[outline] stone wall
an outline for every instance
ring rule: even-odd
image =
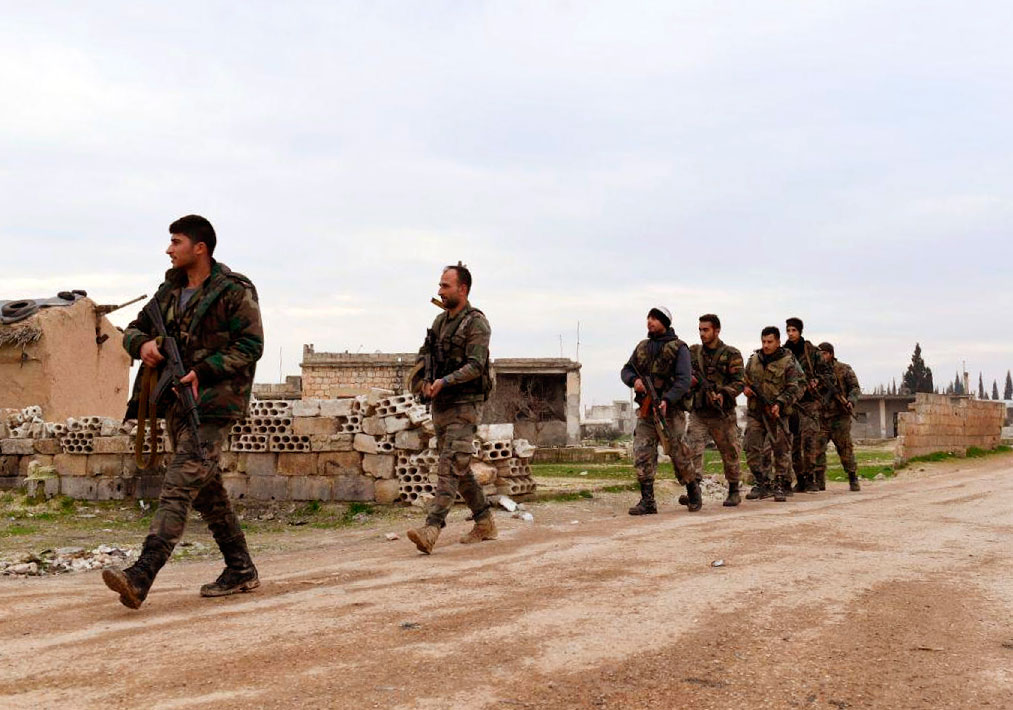
[[[303,399],[316,398],[334,398],[354,396],[368,392],[373,388],[382,388],[397,392],[401,392],[405,375],[413,367],[416,357],[416,353],[374,353],[370,354],[348,353],[316,353],[312,344],[304,345],[302,364],[302,395]]]
[[[919,393],[907,412],[898,415],[898,439],[895,457],[902,461],[915,457],[938,452],[950,452],[963,455],[972,447],[988,450],[997,447],[1001,442],[1001,433],[1005,412],[1002,403],[968,398]]]

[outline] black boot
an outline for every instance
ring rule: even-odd
[[[226,567],[215,582],[203,585],[200,590],[200,595],[204,597],[216,597],[251,591],[259,586],[259,579],[257,570],[249,554],[244,535],[240,532],[237,536],[223,540],[217,540],[226,562]]]
[[[773,494],[774,500],[777,502],[787,502],[788,491],[790,488],[790,484],[787,478],[783,476],[776,476],[774,481]]]
[[[796,482],[793,488],[794,492],[804,493],[810,490],[810,478],[809,474],[801,473],[797,475]]]
[[[849,485],[850,491],[856,492],[861,490],[860,484],[858,480],[857,473],[848,473],[849,481]]]
[[[770,497],[771,493],[770,481],[765,473],[753,471],[755,481],[754,485],[750,491],[745,497],[749,500],[755,500]]]
[[[138,609],[146,598],[155,577],[170,556],[172,549],[170,545],[155,535],[148,535],[145,540],[142,551],[137,561],[132,565],[123,570],[112,568],[103,569],[102,577],[106,586],[120,595],[120,603],[132,609]]]
[[[740,504],[741,500],[739,489],[739,485],[737,481],[733,481],[728,483],[728,494],[722,505],[726,507],[733,507]]]
[[[639,503],[628,510],[629,515],[634,515],[657,514],[657,509],[654,496],[654,486],[653,482],[640,482],[641,496]]]
[[[825,471],[818,471],[813,474],[814,478],[813,483],[813,490],[820,491],[826,491],[826,482]]]
[[[702,494],[699,481],[693,480],[686,484],[686,502],[683,504],[686,505],[689,512],[698,512],[702,507]]]

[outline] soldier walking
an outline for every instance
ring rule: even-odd
[[[768,325],[761,332],[761,349],[754,352],[746,366],[744,391],[748,398],[745,444],[748,465],[754,476],[755,484],[746,499],[766,498],[773,494],[775,501],[782,502],[787,500],[791,471],[791,434],[787,427],[787,420],[802,391],[804,375],[792,354],[781,346],[779,329]],[[773,480],[769,478],[764,466],[764,442],[769,442],[772,456]]]
[[[793,355],[804,373],[804,384],[801,397],[792,409],[789,419],[789,429],[792,435],[792,463],[796,479],[795,492],[823,490],[814,480],[814,472],[818,455],[818,445],[821,424],[820,403],[817,391],[819,375],[827,369],[818,349],[814,344],[802,337],[804,322],[795,316],[786,320],[787,341],[785,346]]]
[[[671,327],[672,315],[665,307],[654,307],[647,314],[648,337],[639,343],[621,372],[621,380],[636,392],[636,403],[646,405],[648,388],[641,378],[649,378],[660,398],[660,411],[674,440],[669,442],[673,467],[677,478],[686,488],[687,494],[679,500],[693,513],[702,507],[702,494],[690,458],[690,452],[685,440],[685,416],[683,401],[689,390],[692,376],[689,348],[677,337]],[[648,406],[641,406],[634,434],[634,462],[641,493],[641,500],[627,512],[631,515],[656,514],[657,510],[654,492],[660,437]]]
[[[740,432],[736,419],[736,398],[743,390],[743,360],[739,350],[722,342],[720,338],[721,323],[718,315],[706,314],[699,318],[699,332],[701,343],[690,346],[693,375],[687,440],[692,453],[696,481],[702,480],[704,451],[708,438],[712,439],[721,455],[728,491],[724,506],[737,506],[740,502]]]
[[[474,523],[472,530],[458,540],[463,544],[494,540],[498,535],[491,508],[482,489],[471,470],[474,440],[481,415],[481,407],[491,390],[489,351],[491,328],[484,314],[469,303],[472,278],[470,271],[460,263],[444,268],[439,285],[439,295],[445,310],[436,317],[431,329],[436,338],[428,339],[420,350],[418,367],[426,358],[431,358],[434,366],[434,382],[420,382],[421,395],[432,402],[432,415],[439,448],[438,483],[434,498],[429,505],[425,525],[408,531],[407,536],[423,554],[431,553],[459,491],[472,512]]]
[[[852,415],[861,391],[858,379],[851,366],[836,359],[834,347],[831,343],[823,342],[818,347],[823,360],[829,371],[822,382],[825,404],[822,410],[821,426],[815,470],[816,479],[821,486],[825,486],[826,454],[828,443],[832,440],[837,450],[843,467],[848,476],[850,491],[860,491],[860,485],[857,474],[857,463],[855,458],[851,434]]]
[[[177,340],[188,374],[179,381],[193,389],[200,419],[199,437],[206,450],[206,459],[202,462],[197,438],[187,424],[185,412],[175,396],[166,413],[166,425],[174,448],[161,488],[159,503],[138,560],[125,570],[107,569],[102,572],[105,584],[120,595],[120,602],[134,610],[142,605],[155,578],[183,534],[191,505],[201,514],[224,557],[226,567],[215,582],[201,586],[200,596],[213,597],[248,591],[259,586],[258,574],[222,481],[218,460],[224,440],[233,422],[245,418],[254,380],[255,366],[263,351],[263,334],[257,292],[251,281],[213,258],[217,236],[208,219],[192,214],[170,224],[170,244],[167,250],[172,266],[153,298],[162,314],[168,333]],[[133,358],[142,360],[146,368],[158,368],[165,360],[151,321],[143,310],[124,332],[123,345]],[[127,418],[137,417],[139,390],[137,386],[128,407]]]

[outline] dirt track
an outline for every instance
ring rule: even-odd
[[[195,588],[218,575],[218,563],[171,564],[160,576],[146,606],[136,613],[120,606],[95,573],[0,582],[0,707],[35,708],[683,708],[1011,708],[1013,700],[1013,456],[940,465],[869,485],[858,495],[837,484],[824,494],[796,496],[787,504],[749,503],[734,511],[711,504],[696,516],[667,504],[660,515],[635,520],[619,512],[619,500],[607,508],[576,503],[543,507],[534,526],[504,516],[500,540],[466,548],[455,541],[466,526],[458,510],[433,556],[421,557],[405,539],[387,543],[379,533],[321,533],[319,547],[257,559],[265,585],[255,593],[221,600],[200,600]]]

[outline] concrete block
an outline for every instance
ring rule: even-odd
[[[272,476],[276,475],[277,467],[277,454],[271,453],[241,453],[239,456],[239,472],[246,473],[249,477],[266,476]]]
[[[376,440],[374,437],[366,434],[355,434],[353,441],[353,449],[360,452],[374,454],[378,452]]]
[[[363,418],[361,423],[362,433],[371,436],[384,436],[387,432],[383,419],[375,416]]]
[[[354,399],[348,398],[343,399],[327,399],[319,401],[319,416],[324,417],[348,416],[353,413],[356,407],[356,403]]]
[[[88,475],[88,456],[75,454],[59,454],[54,456],[54,460],[53,464],[57,471],[62,476],[84,476]]]
[[[329,476],[352,474],[359,475],[362,471],[362,454],[354,451],[350,452],[325,452],[318,455],[317,469],[318,473]]]
[[[95,500],[105,501],[114,500],[122,500],[126,498],[127,494],[125,481],[121,478],[104,478],[91,479],[96,482]]]
[[[80,500],[96,500],[98,482],[105,479],[92,478],[77,476],[60,476],[60,493],[65,496]]]
[[[15,476],[18,474],[19,464],[19,457],[15,456],[4,456],[0,455],[0,477],[6,477]]]
[[[239,453],[228,451],[223,451],[219,457],[219,467],[222,472],[237,472],[239,463]]]
[[[318,436],[310,435],[310,450],[314,452],[352,451],[354,435],[350,434],[333,434],[335,435]]]
[[[123,454],[92,454],[87,456],[87,475],[92,476],[121,477],[124,470]]]
[[[59,494],[60,490],[60,479],[57,477],[42,479],[28,479],[24,481],[24,486],[28,497],[33,498],[43,497],[48,500]]]
[[[398,415],[396,416],[388,416],[383,419],[385,431],[389,434],[400,432],[410,428],[412,425],[409,419],[403,416]]]
[[[288,486],[290,478],[286,476],[274,475],[258,475],[248,477],[247,494],[248,499],[263,501],[276,500],[285,500],[288,495]]]
[[[389,479],[394,477],[396,456],[377,454],[364,454],[362,462],[362,468],[363,472],[375,478]]]
[[[292,403],[292,415],[297,418],[302,417],[315,417],[320,415],[320,409],[321,401],[318,399],[305,399],[303,400],[294,400]]]
[[[132,497],[136,499],[155,500],[159,499],[163,477],[161,474],[143,473],[136,477],[128,480],[128,483],[133,485]]]
[[[226,474],[222,476],[222,481],[230,499],[237,500],[245,499],[248,494],[248,479],[245,475],[239,474]]]
[[[394,439],[394,446],[398,449],[413,451],[419,451],[425,448],[429,438],[423,434],[420,430],[413,429],[396,432]]]
[[[35,454],[34,440],[30,439],[4,439],[0,441],[0,454],[7,455],[12,455],[23,456]]]
[[[387,505],[395,503],[398,500],[400,492],[400,483],[395,479],[375,480],[374,491],[375,501],[379,504]]]
[[[328,501],[332,500],[332,479],[324,476],[301,476],[289,478],[289,496],[291,500],[300,501]]]
[[[477,428],[477,437],[484,441],[502,441],[514,439],[514,427],[513,423],[499,423],[497,424],[480,424]]]
[[[340,475],[333,478],[333,501],[373,501],[375,497],[375,483],[372,478],[362,475]]]
[[[298,476],[315,475],[317,472],[318,454],[301,452],[297,453],[278,453],[277,470],[278,475]]]
[[[366,404],[369,406],[377,406],[381,400],[394,396],[394,392],[391,390],[379,388],[372,388],[366,397]]]
[[[111,437],[98,437],[92,440],[93,453],[98,454],[132,454],[134,450],[134,442],[132,438],[127,436],[115,436]]]
[[[332,435],[338,433],[338,427],[337,420],[333,418],[319,417],[297,417],[293,419],[292,428],[292,433],[297,436]]]
[[[34,440],[34,448],[36,453],[44,455],[53,456],[62,453],[62,448],[59,440],[54,438],[49,438],[47,439],[38,439]]]

